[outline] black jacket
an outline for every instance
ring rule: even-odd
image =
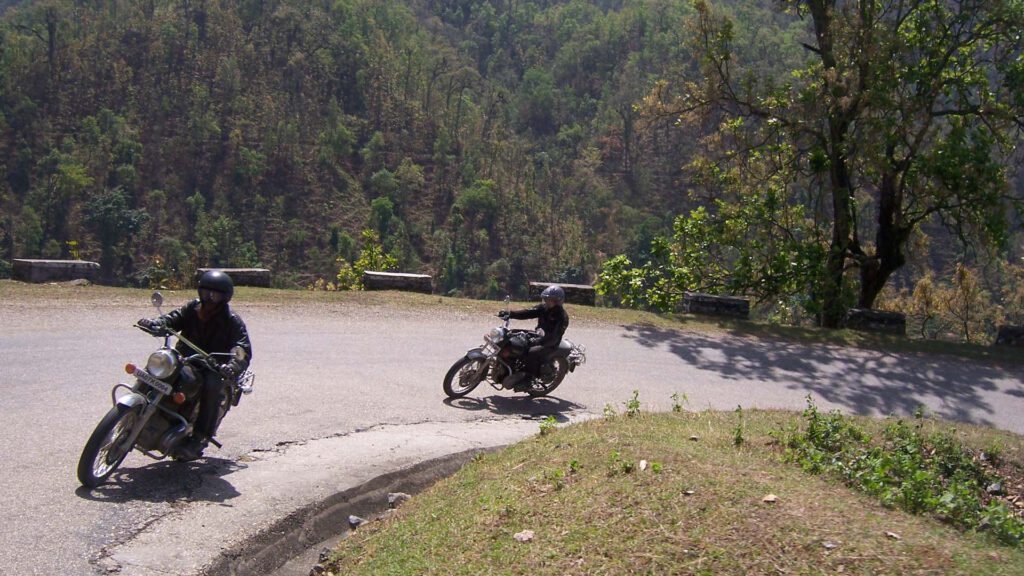
[[[214,317],[204,323],[200,318],[198,312],[200,301],[196,299],[162,317],[167,326],[182,333],[184,337],[207,353],[232,353],[236,347],[244,350],[244,359],[236,355],[234,362],[240,372],[247,368],[251,360],[252,350],[245,323],[238,315],[232,312],[227,304],[221,307]],[[183,354],[190,355],[195,353],[186,343],[179,341],[175,347]],[[217,360],[224,361],[223,357]]]
[[[538,318],[537,328],[543,330],[545,336],[536,344],[546,347],[556,347],[560,343],[569,324],[569,318],[563,306],[559,305],[549,309],[542,303],[532,308],[514,311],[509,314],[511,318],[518,319]]]

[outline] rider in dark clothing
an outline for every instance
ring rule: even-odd
[[[218,270],[204,272],[198,283],[199,298],[154,320],[144,319],[139,322],[143,326],[162,325],[173,329],[207,353],[232,353],[231,360],[221,365],[218,372],[207,370],[202,373],[203,384],[200,396],[199,411],[193,435],[178,451],[177,457],[182,460],[193,460],[200,457],[208,442],[216,434],[218,407],[223,401],[223,393],[226,379],[236,379],[248,366],[251,360],[252,350],[245,324],[239,316],[231,310],[228,304],[233,294],[233,282],[227,274]],[[176,347],[183,354],[190,355],[195,353],[191,347],[179,340]]]
[[[515,319],[523,319],[538,318],[537,331],[541,336],[532,342],[526,358],[527,371],[535,376],[539,376],[541,367],[550,359],[560,343],[569,324],[569,318],[563,306],[565,295],[564,289],[556,285],[550,285],[541,294],[542,303],[532,308],[508,312],[509,317]]]

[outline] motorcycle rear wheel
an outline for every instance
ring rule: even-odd
[[[558,387],[566,375],[568,370],[568,361],[564,358],[554,358],[549,364],[554,366],[554,373],[546,377],[538,377],[534,379],[533,386],[526,392],[532,397],[540,397],[548,394]]]
[[[83,486],[95,488],[104,483],[120,464],[133,447],[124,445],[124,441],[137,423],[140,413],[139,409],[118,404],[113,407],[101,420],[85,445],[78,464],[77,471],[78,478]]]
[[[445,394],[452,399],[460,398],[466,395],[476,388],[486,375],[486,371],[483,359],[474,359],[464,356],[454,363],[445,376],[443,386]],[[479,372],[480,376],[476,377]]]

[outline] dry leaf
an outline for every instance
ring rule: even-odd
[[[642,471],[646,470],[648,463],[646,460],[641,460],[639,463],[639,469]]]
[[[524,530],[514,535],[515,540],[522,542],[528,542],[533,540],[535,536],[534,531],[530,530]]]
[[[769,503],[773,503],[777,502],[778,498],[776,495],[772,494],[767,494],[767,495],[763,497],[762,502]]]
[[[895,540],[901,540],[901,536],[896,533],[889,531],[885,533],[887,537],[888,537]]]

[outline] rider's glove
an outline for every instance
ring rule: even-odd
[[[156,319],[142,318],[137,323],[138,325],[151,334],[159,334],[165,331],[166,327],[164,322],[160,319]]]
[[[231,380],[237,378],[241,371],[237,365],[233,362],[228,362],[228,363],[221,365],[218,370],[221,376],[226,379]]]
[[[505,320],[509,319],[510,315],[511,314],[507,311],[502,311],[497,314],[497,316],[502,319]]]

